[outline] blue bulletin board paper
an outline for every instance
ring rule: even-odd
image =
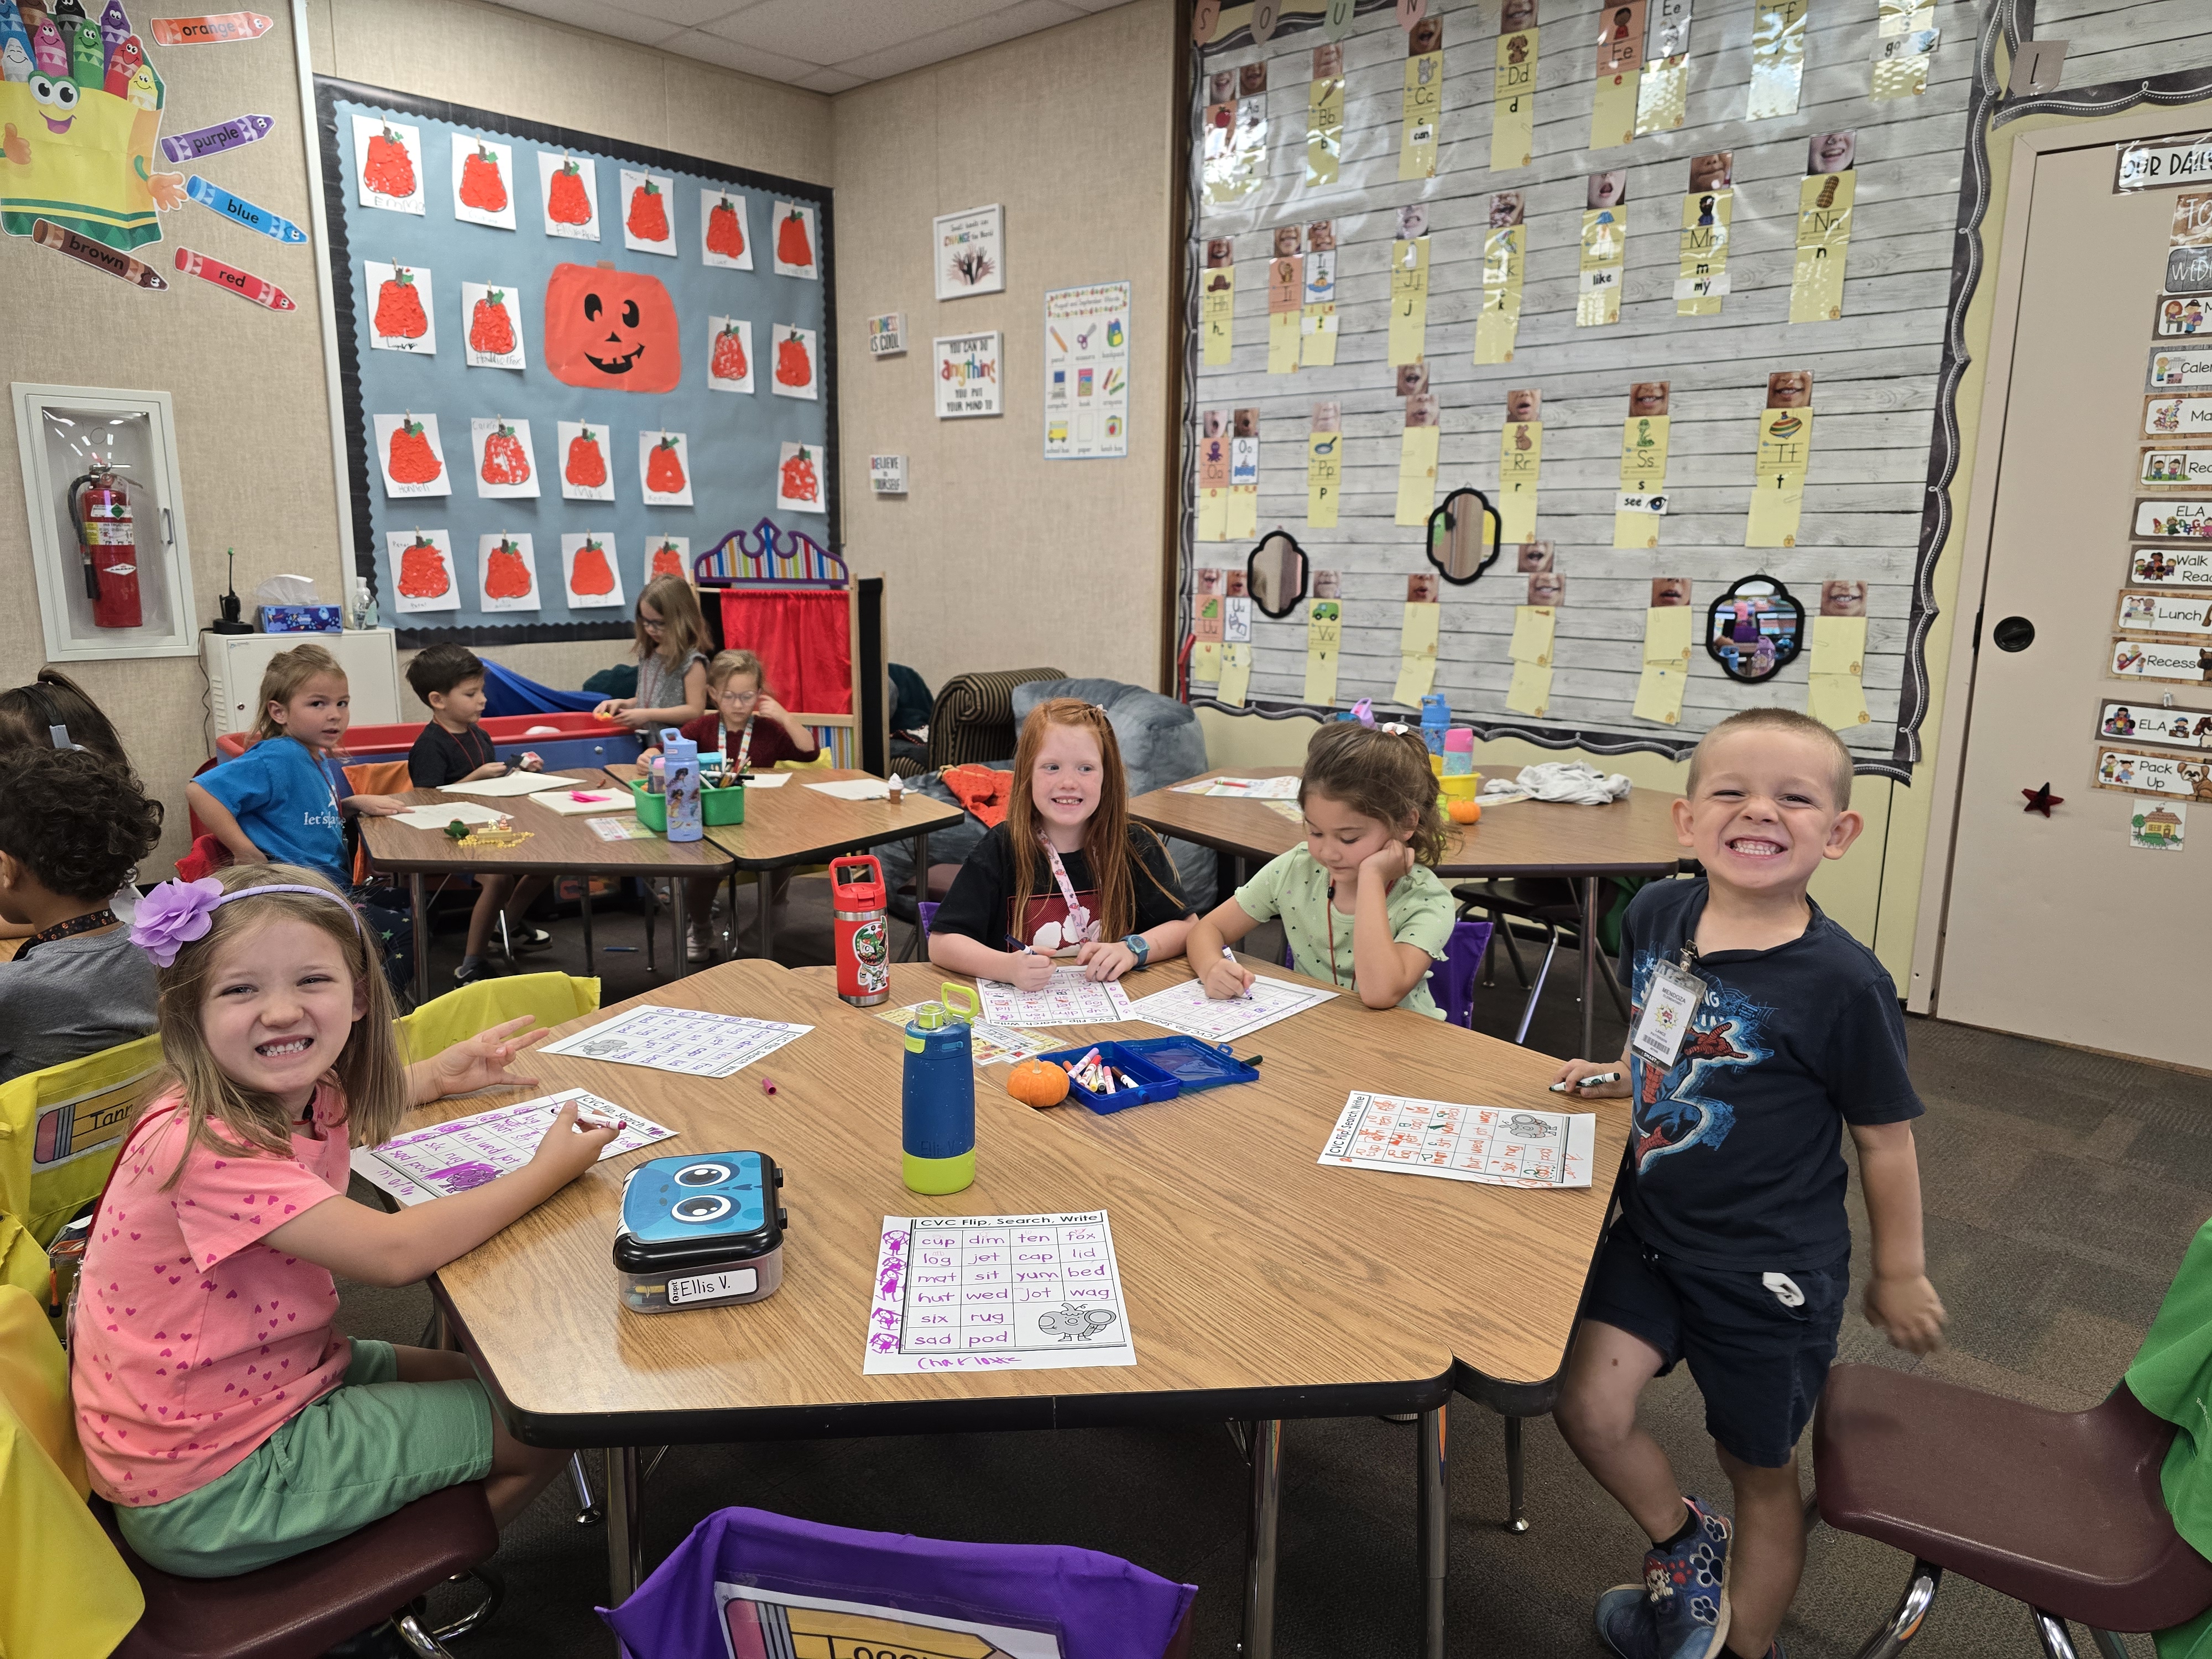
[[[631,601],[649,577],[649,553],[672,539],[690,558],[763,518],[840,545],[830,189],[477,110],[317,76],[315,85],[353,511],[355,562],[404,647],[446,642],[480,645],[630,636],[629,605],[571,604],[562,538],[589,536],[611,551],[616,589]],[[419,196],[408,210],[365,205],[356,136],[386,121],[416,134]],[[378,416],[435,421],[447,493],[392,498],[379,441]],[[540,153],[589,173],[599,240],[550,232]],[[479,550],[526,535],[532,539],[539,610],[486,599]],[[405,270],[428,295],[428,336],[378,343],[379,306],[389,273],[369,264]],[[471,346],[471,313],[488,289],[507,295],[521,368],[490,367]],[[480,149],[502,159],[508,213],[456,215],[465,159]],[[778,465],[785,445],[796,442],[819,458],[820,515],[777,507]],[[680,434],[690,505],[647,505],[646,466],[661,434]],[[538,493],[515,487],[514,447],[485,484],[472,422],[520,427]],[[568,434],[580,425],[598,436],[608,477],[591,500],[563,496]],[[405,595],[392,559],[420,535],[447,550],[453,591],[426,599],[421,563]],[[749,393],[710,376],[714,336],[728,319],[744,322]],[[778,204],[803,210],[814,274],[780,275]],[[781,349],[797,329],[819,357],[810,365],[815,397],[775,395]],[[708,245],[707,216],[724,197],[741,208],[749,269]],[[654,201],[634,223],[624,177],[653,180]],[[670,235],[658,250],[636,239],[658,209]],[[383,321],[404,328],[405,298],[395,295]]]

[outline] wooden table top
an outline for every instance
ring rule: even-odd
[[[967,1192],[936,1200],[908,1192],[899,1175],[900,1029],[838,1000],[825,977],[747,960],[697,973],[635,1000],[805,1022],[817,1030],[732,1079],[708,1082],[564,1055],[534,1059],[535,1094],[582,1085],[678,1130],[678,1140],[603,1164],[487,1244],[441,1270],[434,1285],[520,1435],[536,1443],[575,1446],[1083,1425],[1201,1417],[1340,1415],[1434,1407],[1476,1372],[1523,1391],[1539,1411],[1561,1363],[1626,1132],[1626,1103],[1601,1106],[1592,1190],[1540,1193],[1319,1167],[1314,1160],[1351,1085],[1382,1074],[1406,1091],[1557,1108],[1542,1089],[1556,1062],[1410,1014],[1328,1005],[1238,1046],[1269,1054],[1260,1082],[1099,1117],[1076,1105],[1036,1113],[1005,1094],[1003,1066],[977,1074],[978,1179]],[[1138,1365],[978,1375],[863,1375],[860,1364],[884,1216],[1021,1214],[1102,1207],[1110,1215]],[[747,1148],[763,1150],[787,1169],[784,1286],[761,1303],[647,1316],[623,1310],[610,1255],[624,1172],[649,1156]],[[933,998],[942,974],[916,963],[892,969],[895,1004]],[[441,1102],[410,1115],[410,1127],[486,1109],[507,1095]],[[1179,961],[1130,978],[1138,995],[1188,976]],[[1070,1044],[1132,1030],[1067,1028]]]
[[[785,775],[790,781],[771,790],[747,790],[744,824],[708,827],[707,836],[744,869],[768,868],[788,864],[820,862],[832,853],[904,839],[952,826],[963,817],[963,809],[908,790],[896,807],[886,800],[847,800],[806,787],[806,784],[873,776],[861,769],[806,769]],[[610,769],[620,776],[623,767]]]
[[[1446,825],[1453,834],[1437,872],[1445,878],[1498,876],[1673,875],[1685,850],[1676,842],[1671,815],[1672,796],[1638,788],[1624,799],[1601,807],[1528,800],[1486,810],[1479,823]],[[1304,844],[1303,828],[1265,802],[1179,793],[1164,787],[1133,799],[1128,814],[1158,831],[1247,859],[1264,861]],[[1297,768],[1216,769],[1201,778],[1296,776]]]
[[[416,830],[386,817],[362,816],[358,820],[370,860],[382,870],[404,873],[476,870],[515,872],[544,872],[656,875],[670,873],[720,874],[731,868],[731,858],[710,841],[672,844],[662,837],[605,842],[589,828],[586,817],[557,814],[526,796],[493,799],[416,789],[396,796],[408,805],[452,805],[465,800],[509,815],[516,829],[531,832],[530,839],[514,848],[462,847],[440,830]],[[605,781],[596,777],[577,787],[605,788]],[[611,807],[606,816],[627,815]]]

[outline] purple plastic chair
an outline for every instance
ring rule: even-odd
[[[1477,975],[1486,953],[1492,930],[1492,923],[1462,919],[1455,923],[1443,961],[1429,971],[1432,992],[1448,1022],[1471,1029],[1473,997]],[[1295,970],[1294,956],[1286,940],[1282,955],[1282,966]]]
[[[1109,1555],[1067,1547],[969,1544],[825,1526],[735,1506],[707,1517],[619,1608],[599,1610],[629,1654],[671,1659],[767,1659],[816,1646],[800,1638],[817,1634],[825,1614],[862,1614],[914,1626],[915,1646],[939,1650],[928,1638],[949,1632],[989,1638],[1006,1632],[1018,1638],[992,1644],[1003,1651],[1027,1632],[1056,1635],[1064,1659],[1185,1659],[1191,1644],[1188,1615],[1197,1592]],[[879,1645],[888,1650],[896,1639],[888,1630]]]

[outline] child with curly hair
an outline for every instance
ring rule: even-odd
[[[0,1082],[146,1036],[155,1028],[152,964],[131,943],[109,902],[160,839],[161,805],[147,799],[126,768],[89,750],[26,747],[0,753],[0,916],[28,928],[30,936],[14,960],[0,963]]]

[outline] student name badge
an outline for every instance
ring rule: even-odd
[[[1644,1007],[1632,1037],[1632,1050],[1648,1062],[1668,1070],[1674,1066],[1707,988],[1698,975],[1670,962],[1658,963],[1645,989]]]

